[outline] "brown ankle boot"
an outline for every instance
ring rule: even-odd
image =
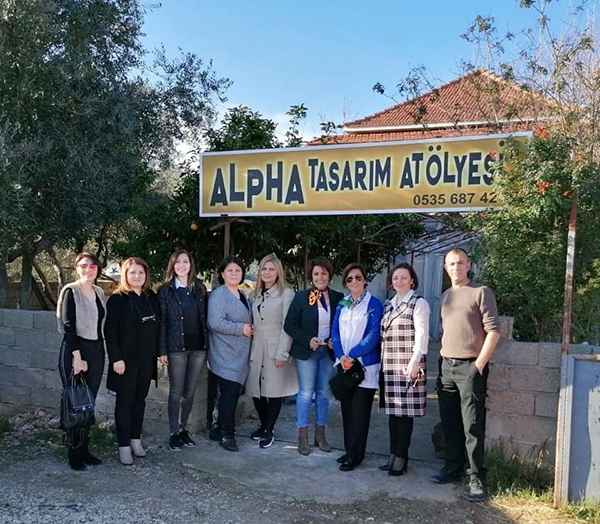
[[[332,449],[326,438],[326,434],[325,430],[326,426],[317,425],[315,431],[315,446],[319,446],[319,449],[325,452],[331,452]]]
[[[309,455],[312,451],[309,445],[308,434],[308,427],[298,428],[298,452],[302,455]]]

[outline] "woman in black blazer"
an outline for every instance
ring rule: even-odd
[[[115,416],[120,462],[125,465],[133,465],[133,456],[142,457],[146,454],[141,442],[141,436],[145,407],[145,400],[152,379],[157,377],[157,365],[159,334],[159,306],[156,294],[149,287],[149,268],[145,261],[136,257],[129,257],[121,266],[120,284],[107,303],[107,318],[105,328],[106,342],[110,365],[108,370],[107,387],[116,393]]]
[[[327,441],[325,429],[327,424],[330,395],[329,381],[334,371],[330,335],[334,313],[339,301],[343,298],[343,294],[328,288],[333,274],[333,268],[330,262],[324,259],[314,259],[310,265],[310,273],[313,286],[296,294],[286,317],[284,329],[293,339],[290,355],[296,359],[299,384],[299,391],[296,404],[296,413],[298,432],[298,450],[301,455],[311,454],[308,435],[309,413],[314,394],[316,399],[316,416],[315,443],[322,451],[331,452],[331,447]]]

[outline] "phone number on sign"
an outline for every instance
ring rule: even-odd
[[[449,204],[454,205],[483,204],[488,205],[497,203],[497,195],[493,192],[485,192],[480,194],[476,193],[422,194],[413,195],[413,205],[418,206],[428,206],[445,205]]]

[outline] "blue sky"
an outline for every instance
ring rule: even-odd
[[[466,0],[418,2],[403,0],[368,1],[340,0],[303,1],[279,0],[231,1],[177,0],[145,0],[144,4],[150,8],[145,20],[146,46],[151,49],[163,44],[169,54],[175,54],[178,48],[193,52],[207,60],[212,58],[216,72],[231,79],[234,83],[227,93],[229,99],[225,107],[244,104],[278,122],[282,135],[287,127],[285,113],[292,104],[304,103],[309,108],[309,116],[303,130],[306,139],[319,134],[319,122],[329,120],[339,123],[362,117],[390,106],[393,102],[370,89],[378,81],[391,89],[412,67],[425,65],[435,82],[443,83],[460,75],[460,60],[474,60],[474,50],[459,37],[478,14],[495,17],[500,32],[515,31],[531,24],[533,12],[518,8],[518,0]],[[573,2],[567,0],[561,3],[561,12]]]

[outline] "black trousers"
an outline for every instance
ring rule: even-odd
[[[225,379],[221,377],[217,376],[219,393],[218,404],[218,424],[223,436],[232,439],[235,435],[235,414],[239,397],[241,392],[242,385],[236,382]]]
[[[153,369],[151,365],[126,368],[126,372],[116,393],[115,412],[115,421],[118,443],[119,447],[130,446],[130,439],[139,439],[141,435],[145,410],[145,400],[148,393],[153,373]]]
[[[389,422],[390,446],[390,453],[401,458],[408,459],[408,453],[411,441],[414,423],[414,418],[409,416],[405,416],[389,415],[388,424]]]
[[[79,348],[82,360],[87,362],[88,369],[83,375],[95,399],[99,389],[104,371],[105,361],[105,354],[102,340],[96,340],[96,341],[79,338]],[[66,344],[62,343],[59,359],[59,371],[63,387],[70,378],[72,371],[72,354],[65,350]]]
[[[280,413],[283,399],[279,397],[275,398],[261,396],[261,398],[253,397],[254,405],[259,417],[261,427],[273,433],[273,430]]]
[[[438,383],[438,394],[441,420],[447,444],[446,457],[446,468],[450,473],[459,472],[464,469],[466,455],[468,466],[468,474],[479,476],[484,475],[485,405],[487,387],[488,365],[480,375],[474,364],[474,359],[463,360],[442,358]]]
[[[371,413],[374,395],[376,390],[372,389],[357,387],[351,398],[341,401],[341,407],[343,423],[344,439],[345,450],[349,460],[355,465],[360,464],[364,458],[366,449]]]
[[[99,389],[104,371],[105,361],[105,354],[103,340],[90,340],[79,338],[78,345],[81,355],[82,360],[87,361],[88,370],[82,374],[95,400]],[[63,340],[60,351],[59,358],[59,372],[63,386],[63,388],[70,379],[72,371],[72,354],[66,351],[66,345]],[[78,428],[66,431],[66,441],[71,448],[79,448],[83,445],[86,445],[89,428]]]

